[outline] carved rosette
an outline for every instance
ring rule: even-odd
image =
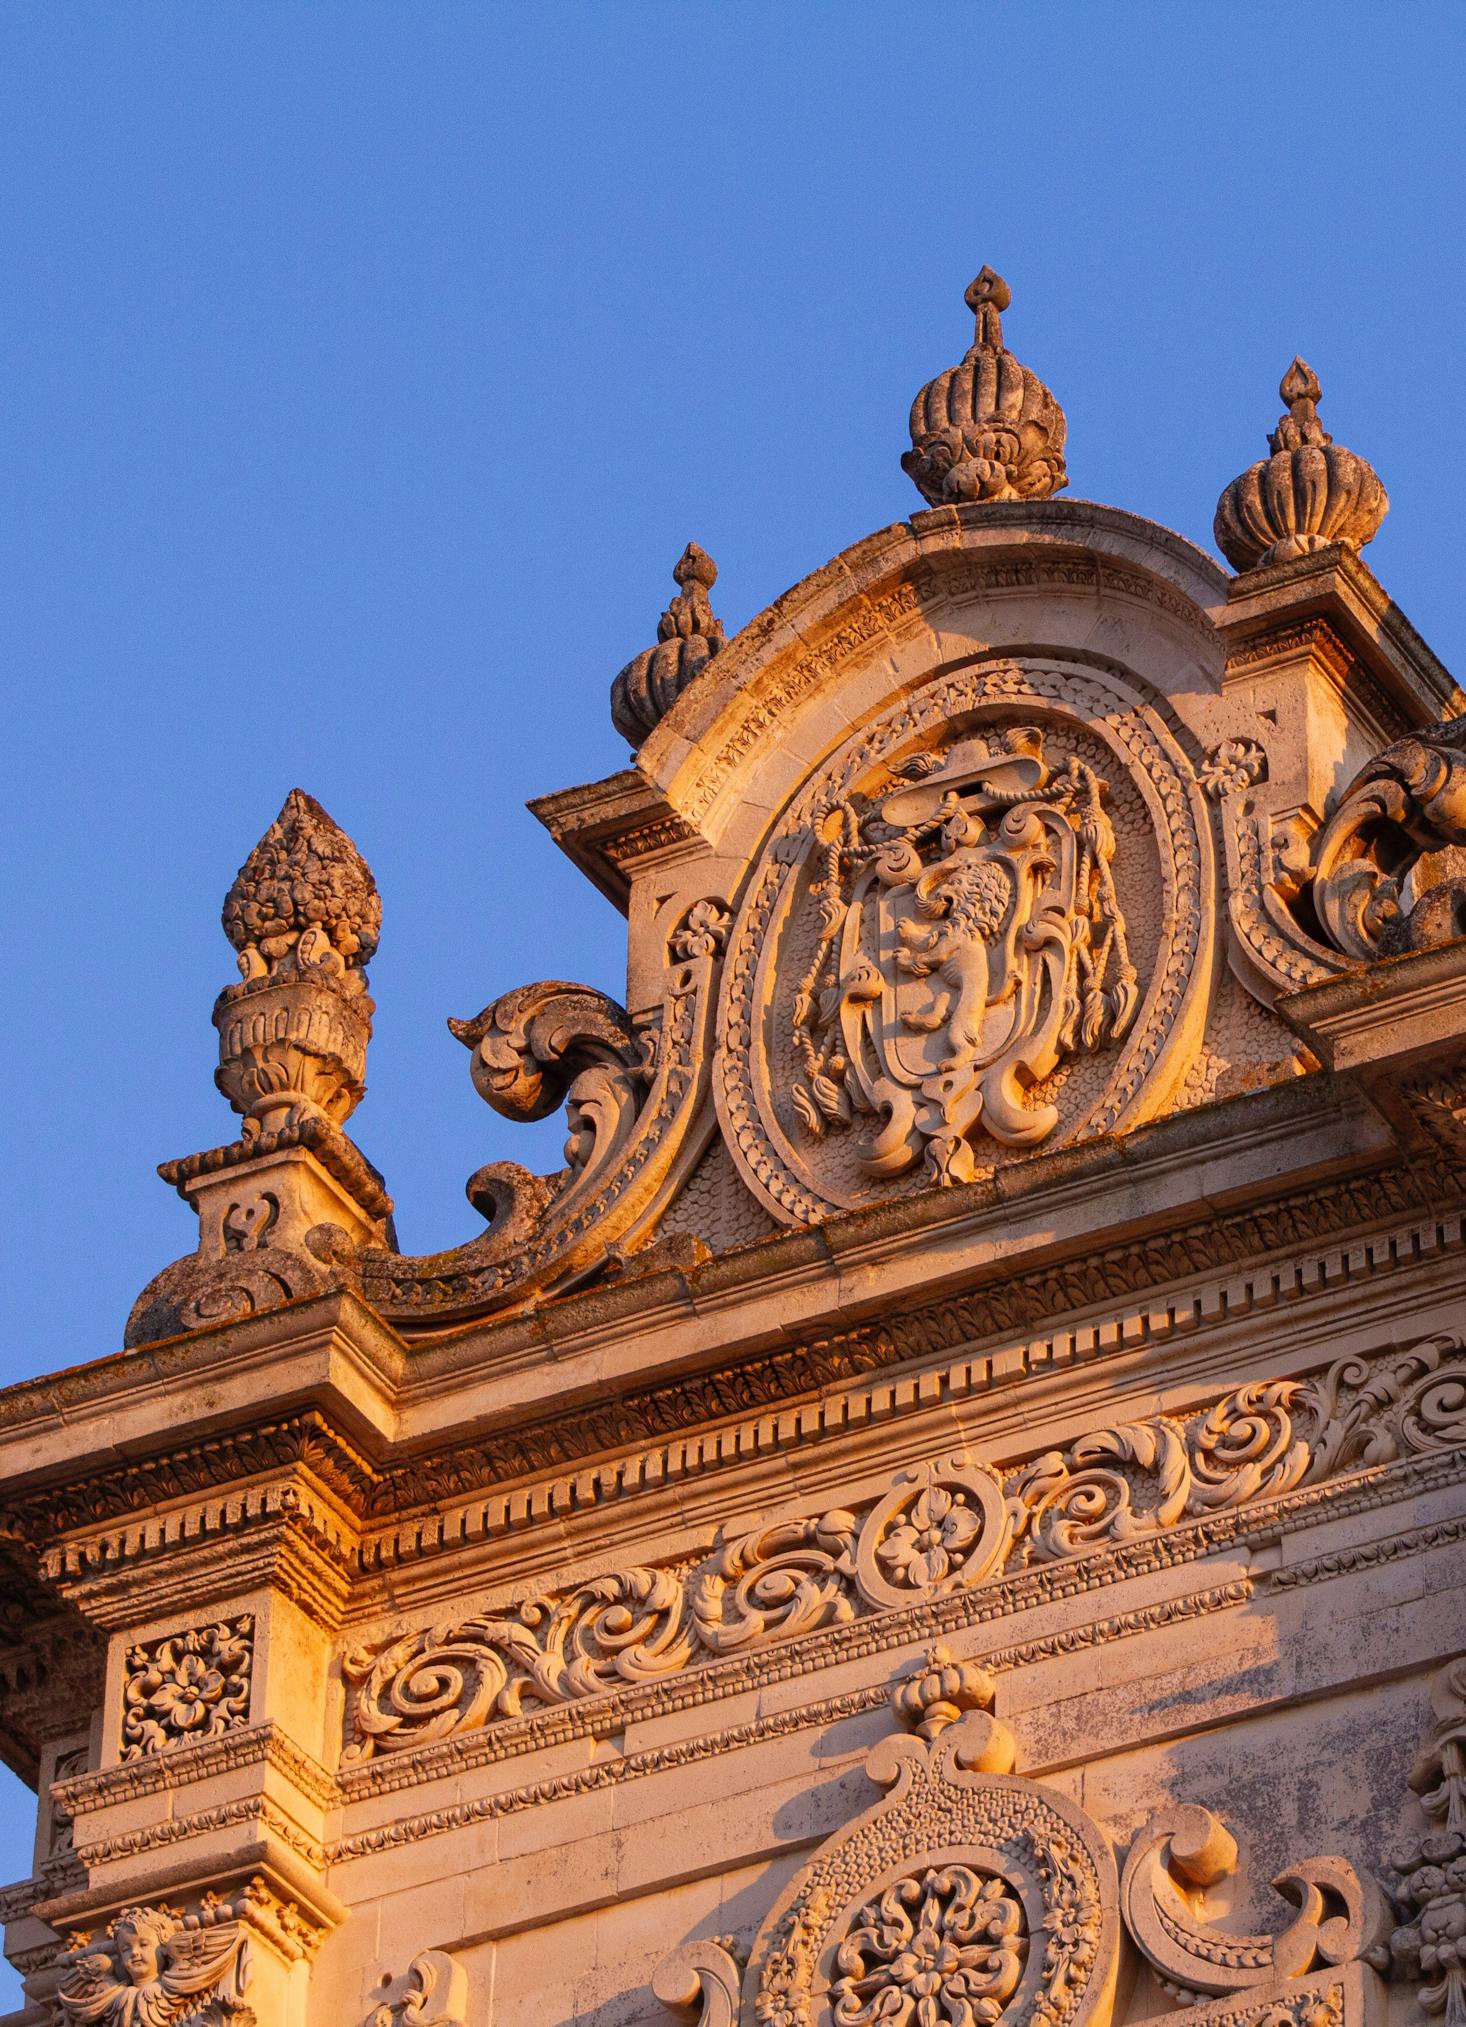
[[[974,343],[958,366],[947,369],[920,390],[913,403],[909,423],[912,448],[902,456],[902,466],[929,505],[996,500],[1046,498],[1068,485],[1063,453],[1066,430],[1064,413],[1047,387],[1004,346],[1000,314],[1010,306],[1011,291],[1004,280],[986,265],[964,293],[976,321]]]
[[[890,1491],[872,1510],[860,1532],[856,1554],[858,1585],[865,1596],[877,1606],[896,1606],[979,1581],[1002,1558],[1009,1532],[1001,1483],[994,1472],[961,1456],[923,1465],[899,1474]]]
[[[220,1039],[219,1088],[243,1117],[246,1139],[312,1118],[340,1125],[361,1099],[372,1012],[364,968],[376,950],[381,920],[380,899],[369,869],[354,844],[313,798],[296,788],[241,869],[224,903],[223,926],[238,955],[241,983],[222,992],[213,1015]]]
[[[1295,358],[1280,384],[1280,395],[1289,408],[1268,439],[1272,456],[1253,465],[1225,489],[1217,506],[1213,532],[1219,548],[1238,572],[1285,562],[1336,543],[1359,550],[1374,537],[1388,509],[1388,496],[1373,468],[1362,458],[1336,443],[1319,422],[1316,405],[1322,391],[1316,376],[1301,358]]]
[[[611,691],[611,713],[614,726],[634,749],[639,747],[687,686],[725,643],[723,623],[713,614],[708,594],[718,575],[714,562],[698,545],[689,543],[672,574],[680,589],[659,621],[657,644],[634,658],[615,678]]]
[[[782,1224],[799,1224],[920,1189],[979,1180],[1026,1150],[1128,1129],[1161,1109],[1186,1072],[1204,1013],[1214,874],[1210,828],[1195,775],[1150,704],[1110,672],[1027,657],[986,661],[936,677],[848,739],[784,810],[746,884],[724,957],[714,1089],[725,1138],[748,1188]]]
[[[253,1617],[247,1614],[132,1647],[127,1654],[123,1693],[121,1759],[134,1760],[245,1725],[248,1721],[254,1633]]]
[[[768,2027],[862,2027],[884,2021],[939,2022],[941,2027],[1074,2026],[1103,2015],[1112,1991],[1119,1939],[1113,1861],[1099,1829],[1065,1797],[1005,1771],[1012,1763],[1011,1738],[981,1713],[951,1726],[931,1745],[907,1737],[884,1740],[867,1759],[867,1775],[889,1795],[826,1842],[775,1905],[756,1940],[743,1984],[742,2021]]]

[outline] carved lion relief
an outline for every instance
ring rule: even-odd
[[[1160,1110],[1195,1047],[1210,964],[1212,847],[1196,777],[1150,704],[1110,672],[1023,657],[941,674],[849,740],[794,799],[755,867],[730,934],[723,981],[716,1091],[725,1133],[748,1186],[783,1223],[799,1223],[927,1185],[971,1181],[1024,1150],[1124,1128]]]

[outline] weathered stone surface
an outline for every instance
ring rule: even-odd
[[[293,794],[225,906],[243,975],[215,1016],[240,1139],[163,1166],[200,1221],[198,1249],[154,1278],[129,1323],[130,1349],[0,1393],[0,1749],[40,1791],[34,1869],[0,1900],[32,2027],[646,2027],[666,2016],[730,2027],[1465,2027],[1466,991],[1460,693],[1308,491],[1321,442],[1306,385],[1275,449],[1278,556],[1233,578],[1180,538],[1118,510],[1061,500],[1063,417],[1001,342],[1005,286],[984,272],[974,352],[919,398],[909,467],[934,507],[852,546],[725,643],[707,601],[712,565],[690,550],[660,642],[617,686],[637,767],[538,805],[557,841],[628,917],[625,997],[555,979],[498,993],[457,1034],[479,1096],[511,1120],[565,1114],[564,1162],[546,1176],[496,1161],[470,1178],[479,1236],[425,1257],[399,1253],[384,1184],[342,1129],[361,1092],[379,908],[361,856],[309,798]]]

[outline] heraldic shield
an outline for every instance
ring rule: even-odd
[[[781,1223],[809,1224],[839,1210],[974,1181],[1076,1142],[1133,1128],[1169,1106],[1199,1046],[1216,958],[1213,845],[1205,794],[1156,701],[1116,670],[1036,656],[995,658],[934,673],[850,731],[808,771],[774,820],[738,900],[723,969],[713,1083],[724,1138],[748,1187]]]
[[[1010,1147],[1039,1143],[1059,1124],[1056,1105],[1027,1098],[1066,1054],[1122,1037],[1134,1018],[1138,988],[1112,872],[1116,840],[1105,808],[1107,783],[1073,752],[1052,768],[1039,727],[1019,725],[956,742],[943,756],[916,755],[895,770],[906,781],[867,808],[850,796],[831,803],[815,823],[823,933],[795,1004],[795,1034],[807,1075],[800,1110],[810,1127],[861,1122],[857,1159],[870,1176],[900,1175],[921,1160],[939,1183],[969,1181],[976,1170],[973,1137],[980,1132]]]

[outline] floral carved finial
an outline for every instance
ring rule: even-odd
[[[237,875],[223,905],[222,924],[237,953],[242,983],[224,989],[213,1015],[220,1035],[219,1088],[244,1118],[245,1139],[313,1119],[339,1125],[360,1101],[373,1004],[367,995],[365,965],[376,951],[381,925],[381,901],[369,867],[351,839],[307,793],[295,788]]]
[[[611,714],[615,727],[637,749],[691,681],[725,643],[724,627],[712,611],[708,593],[718,575],[716,564],[697,544],[689,544],[672,572],[680,590],[660,619],[657,644],[634,658],[616,677],[611,689]]]
[[[375,952],[380,934],[381,902],[371,871],[355,845],[314,798],[298,788],[291,790],[279,814],[247,858],[224,900],[223,929],[238,953],[241,975],[247,980],[317,966],[337,975],[364,966]]]
[[[902,466],[931,506],[962,502],[1045,498],[1068,485],[1063,453],[1066,431],[1064,413],[1048,388],[1004,346],[1000,313],[1010,307],[1011,291],[1002,277],[986,265],[964,293],[976,321],[974,341],[961,363],[940,374],[918,392],[910,413],[911,450],[902,455]]]
[[[1388,495],[1369,462],[1334,441],[1318,419],[1319,380],[1306,362],[1296,356],[1279,385],[1287,410],[1268,439],[1271,455],[1231,482],[1219,500],[1213,529],[1218,547],[1239,572],[1284,562],[1338,543],[1357,550],[1374,538],[1388,510]]]

